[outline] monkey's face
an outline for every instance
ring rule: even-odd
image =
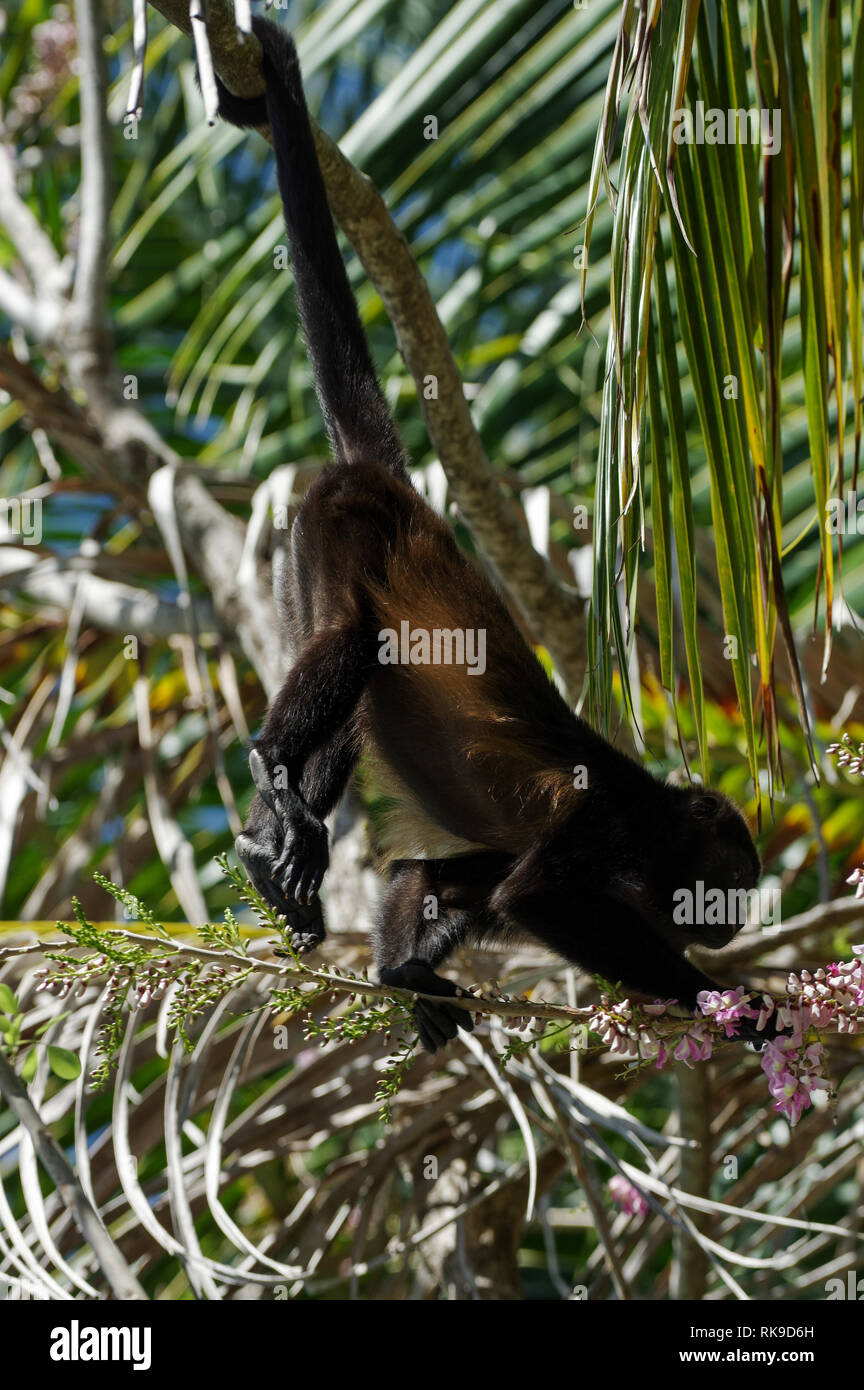
[[[668,845],[662,893],[684,943],[693,942],[716,948],[731,940],[758,907],[758,894],[754,894],[761,872],[760,859],[745,820],[735,805],[719,793],[698,787],[675,791],[680,800],[672,819],[674,842]]]

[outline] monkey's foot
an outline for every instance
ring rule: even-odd
[[[468,1010],[420,999],[415,1002],[413,1012],[420,1042],[426,1051],[434,1053],[455,1037],[459,1027],[468,1032],[473,1031],[473,1021]],[[397,967],[378,970],[381,983],[422,993],[438,995],[444,998],[465,997],[465,991],[450,981],[437,975],[425,961],[414,958]]]
[[[300,958],[312,952],[320,943],[323,938],[314,938],[306,934],[295,933],[291,939],[290,948],[277,946],[273,948],[273,955],[285,958]]]
[[[328,833],[325,825],[295,796],[292,803],[276,788],[261,753],[253,748],[249,758],[250,769],[260,796],[277,821],[282,831],[283,845],[270,870],[269,876],[285,895],[300,904],[310,904],[317,895],[329,864]]]
[[[274,822],[246,830],[235,840],[235,848],[252,884],[271,907],[284,918],[293,935],[292,946],[299,955],[312,950],[324,940],[326,933],[322,908],[319,901],[307,906],[286,895],[275,876],[274,867],[280,851],[275,841],[276,827]]]
[[[297,956],[302,956],[316,949],[325,940],[326,932],[321,904],[317,902],[309,906],[295,903],[285,915],[287,924],[291,930],[291,948]]]

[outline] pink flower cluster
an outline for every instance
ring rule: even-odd
[[[608,1191],[613,1201],[625,1212],[632,1215],[644,1215],[649,1208],[643,1195],[634,1185],[621,1175],[616,1174],[609,1180]]]
[[[633,1017],[633,1010],[628,999],[617,1003],[612,1002],[604,995],[599,1006],[589,1020],[589,1029],[598,1034],[609,1051],[624,1058],[650,1060],[657,1058],[658,1067],[662,1066],[668,1055],[656,1034],[650,1026]],[[641,1012],[651,1012],[651,1006],[645,1006]]]
[[[858,1027],[857,1009],[864,1004],[864,969],[861,959],[853,958],[850,962],[832,963],[812,974],[804,969],[798,974],[791,972],[788,978],[786,1003],[777,1006],[778,1025],[789,1028],[795,1033],[800,1033],[806,1026],[823,1027],[835,1024],[838,1032],[855,1033]]]
[[[789,973],[785,1000],[776,1000],[766,994],[754,999],[740,987],[734,991],[703,991],[697,998],[702,1015],[724,1028],[727,1037],[734,1037],[738,1030],[738,1021],[745,1018],[756,1019],[760,1032],[772,1016],[777,1030],[789,1030],[789,1037],[779,1037],[765,1044],[760,1060],[778,1111],[794,1126],[810,1105],[812,1092],[830,1089],[821,1071],[823,1052],[821,1041],[804,1043],[806,1029],[830,1027],[840,1033],[856,1033],[859,1027],[858,1011],[864,1006],[864,948],[855,945],[853,959],[848,962],[834,962],[812,973],[806,970]]]
[[[757,1011],[750,1007],[750,995],[746,993],[742,985],[736,989],[701,991],[697,997],[697,1004],[703,1015],[724,1028],[726,1038],[735,1037],[739,1031],[738,1024],[741,1019],[755,1019],[759,1016]]]
[[[760,1032],[772,1018],[776,1029],[789,1034],[765,1042],[760,1061],[777,1109],[794,1126],[812,1102],[812,1092],[830,1089],[822,1073],[823,1049],[820,1041],[804,1042],[808,1030],[828,1027],[839,1033],[856,1033],[860,1025],[859,1013],[864,1009],[864,946],[855,946],[853,960],[832,963],[811,973],[806,970],[789,973],[785,998],[749,994],[744,988],[701,991],[697,998],[699,1014],[671,1046],[658,1035],[653,1022],[666,1014],[674,1000],[660,1001],[634,1008],[628,999],[618,1003],[604,995],[589,1021],[589,1028],[600,1036],[609,1051],[627,1059],[655,1060],[659,1069],[673,1058],[689,1067],[711,1058],[715,1039],[738,1037],[742,1020],[755,1021]]]
[[[823,1050],[821,1042],[815,1041],[804,1047],[801,1035],[796,1033],[789,1037],[780,1037],[766,1043],[761,1056],[761,1066],[767,1077],[770,1091],[775,1101],[774,1109],[784,1114],[791,1126],[796,1125],[804,1110],[812,1105],[812,1091],[828,1091],[829,1084],[821,1073]]]

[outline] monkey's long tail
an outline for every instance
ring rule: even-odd
[[[301,322],[315,378],[316,391],[335,458],[344,462],[379,462],[401,477],[407,477],[404,449],[377,378],[336,237],[315,148],[295,46],[290,36],[273,22],[255,16],[252,27],[263,48],[264,97],[251,100],[236,99],[219,81],[220,115],[240,128],[270,123]]]

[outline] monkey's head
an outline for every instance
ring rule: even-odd
[[[668,788],[674,798],[668,823],[655,829],[669,836],[668,843],[659,846],[655,863],[660,870],[658,887],[665,912],[667,907],[684,940],[716,948],[730,941],[747,920],[748,894],[757,886],[761,872],[760,859],[745,819],[732,801],[718,792],[700,787]]]

